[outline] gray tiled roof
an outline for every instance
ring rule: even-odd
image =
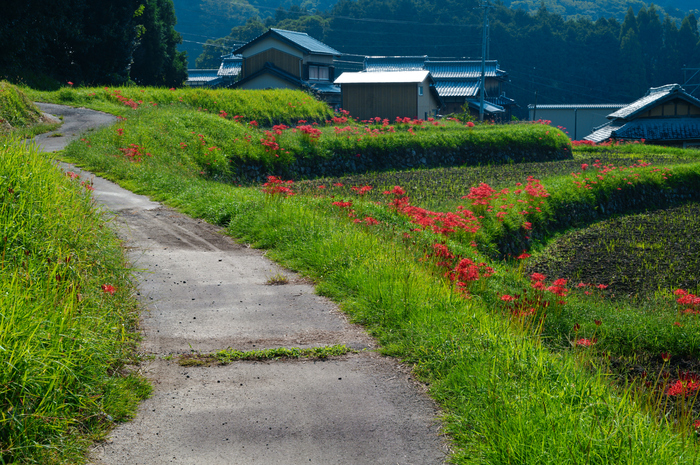
[[[205,84],[210,85],[218,83],[220,80],[217,69],[188,69],[188,74],[187,85],[203,85]]]
[[[234,77],[240,74],[242,67],[242,56],[238,55],[229,54],[229,55],[222,56],[222,62],[219,68],[218,73],[219,76],[225,76]]]
[[[371,72],[392,71],[410,71],[423,70],[425,61],[427,60],[427,56],[367,56],[364,61],[365,71]]]
[[[506,111],[502,106],[492,104],[485,100],[484,103],[484,111],[489,114],[502,113]],[[470,99],[468,102],[469,107],[479,109],[481,104],[479,100],[474,99]]]
[[[599,127],[592,133],[585,137],[584,140],[588,140],[597,143],[603,142],[611,137],[613,132],[618,129],[624,125],[624,123],[620,124],[612,124],[612,122],[609,122]]]
[[[679,84],[671,84],[663,86],[649,89],[645,96],[609,115],[608,118],[613,119],[617,118],[628,119],[633,116],[646,110],[650,107],[669,99],[676,97],[681,97],[700,106],[700,101],[685,92]]]
[[[310,53],[322,54],[327,55],[341,56],[342,53],[314,38],[305,33],[272,28],[270,29],[288,41],[293,43]]]
[[[430,71],[434,78],[438,79],[453,78],[461,79],[468,78],[472,79],[481,77],[481,60],[447,61],[431,61],[427,60],[424,65],[424,69]],[[507,74],[502,70],[498,69],[498,62],[494,60],[489,60],[485,62],[485,77],[502,77]]]
[[[441,97],[473,97],[479,94],[480,82],[478,79],[475,81],[456,81],[436,80],[435,87]]]

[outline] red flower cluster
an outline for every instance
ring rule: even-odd
[[[150,157],[152,155],[149,153],[144,151],[144,148],[136,144],[129,144],[129,147],[125,148],[118,148],[123,153],[126,158],[133,162],[138,162],[142,161],[142,157],[145,155]]]
[[[111,295],[114,295],[116,291],[116,289],[113,285],[107,284],[103,284],[101,287],[102,291]]]
[[[279,178],[275,176],[268,176],[268,182],[264,183],[262,189],[264,193],[273,196],[280,195],[285,197],[289,197],[295,195],[292,189],[286,186],[293,184],[293,180],[284,181]]]

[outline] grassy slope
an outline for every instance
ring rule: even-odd
[[[41,112],[21,90],[14,86],[4,81],[0,81],[0,136],[12,133],[17,137],[27,137],[54,129],[58,125],[52,124],[40,123],[41,116]]]
[[[385,352],[412,362],[446,411],[446,424],[458,447],[453,459],[461,463],[695,463],[698,449],[684,436],[671,431],[670,424],[642,411],[634,392],[609,388],[605,369],[592,375],[582,368],[592,350],[577,348],[552,352],[528,329],[524,331],[512,320],[499,316],[508,312],[498,297],[513,287],[528,285],[509,264],[492,263],[497,276],[471,284],[472,299],[465,299],[455,293],[421,257],[425,254],[411,243],[429,244],[433,239],[416,234],[407,242],[400,234],[408,229],[407,222],[374,203],[354,199],[358,213],[372,215],[383,221],[380,228],[358,225],[340,215],[328,198],[308,196],[285,199],[267,197],[257,190],[210,182],[197,171],[207,164],[176,148],[187,135],[185,128],[196,120],[204,137],[215,137],[219,123],[199,115],[182,115],[182,123],[168,119],[154,125],[127,124],[138,119],[130,116],[123,129],[131,132],[128,143],[144,143],[153,154],[137,164],[118,153],[127,144],[113,128],[94,133],[88,143],[75,143],[66,155],[133,188],[175,205],[190,214],[221,224],[227,224],[234,235],[270,250],[279,260],[318,279],[319,291],[335,298],[355,320],[363,323],[381,341]],[[595,202],[598,195],[622,185],[622,181],[609,180],[590,191],[578,191],[563,179],[552,179],[552,191],[558,192],[560,200],[542,215],[542,222],[567,201]],[[644,175],[635,188],[650,186],[660,182],[652,172]],[[699,170],[696,164],[677,171],[692,176]],[[159,124],[172,129],[163,136]],[[687,433],[689,416],[682,427]]]
[[[135,326],[138,320],[137,305],[131,296],[132,287],[119,241],[95,207],[86,187],[62,174],[50,160],[33,148],[24,147],[16,139],[0,138],[0,224],[2,240],[2,266],[0,270],[0,393],[0,463],[81,463],[88,444],[85,439],[98,437],[114,422],[131,418],[139,400],[147,395],[150,387],[143,381],[123,368],[133,355]],[[103,291],[102,285],[114,286],[115,294]]]

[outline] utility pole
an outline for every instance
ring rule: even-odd
[[[479,118],[480,122],[483,122],[484,114],[485,82],[485,66],[486,54],[488,31],[488,20],[487,13],[489,6],[488,0],[484,0],[483,5],[482,3],[483,13],[482,47],[481,79],[480,82],[480,99]]]
[[[684,82],[683,87],[690,95],[696,96],[695,94],[700,88],[700,68],[683,68],[684,78]],[[687,75],[690,74],[690,76]]]

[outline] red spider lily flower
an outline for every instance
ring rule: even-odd
[[[324,185],[321,185],[317,186],[317,189],[325,189],[325,186]]]
[[[335,201],[337,202],[332,202],[332,205],[336,206],[342,209],[343,208],[350,208],[352,205],[352,201],[345,202],[339,201]]]
[[[585,283],[581,282],[576,286],[579,288],[583,288],[588,286],[590,285]]]
[[[507,295],[501,295],[500,300],[501,300],[505,302],[510,302],[516,300],[516,298],[510,295],[505,294]]]
[[[546,278],[546,276],[542,274],[538,273],[534,273],[530,275],[531,280],[536,282],[540,282],[545,280]]]
[[[367,217],[364,219],[364,223],[368,225],[374,225],[379,224],[379,221],[371,217]]]
[[[338,183],[334,183],[333,186],[336,187],[343,187],[344,185],[343,183],[337,182]]]
[[[532,228],[532,223],[530,222],[524,222],[522,226],[524,230],[531,230]]]
[[[589,165],[585,163],[581,165],[581,168],[584,172],[588,167]]]
[[[608,285],[602,284],[598,284],[596,287],[601,290],[607,289]]]
[[[682,327],[682,324],[679,322],[674,322],[674,326],[681,327]]]
[[[545,290],[546,287],[544,283],[540,281],[536,281],[530,286],[534,289],[539,290]]]
[[[585,347],[589,347],[597,343],[597,339],[595,338],[591,339],[585,338],[581,338],[576,341],[576,345]]]
[[[520,259],[525,259],[531,257],[531,255],[525,252],[524,252],[515,258]]]
[[[470,128],[474,127],[474,123],[470,121],[466,123],[466,126]]]
[[[666,352],[662,352],[661,355],[661,357],[664,362],[665,363],[670,361],[671,357],[670,353]]]
[[[567,280],[562,278],[556,280],[551,284],[554,286],[564,286],[567,284]]]
[[[691,395],[700,388],[700,383],[696,380],[684,380],[678,379],[674,384],[670,386],[667,392],[667,396],[679,396],[683,395],[687,396]]]
[[[600,320],[596,320],[598,319],[594,320],[594,322],[596,326],[600,326],[602,323],[602,321]]]
[[[678,289],[674,291],[674,294],[678,296],[684,296],[688,294],[688,292],[682,289]]]
[[[107,284],[103,284],[101,287],[102,291],[111,295],[114,295],[116,291],[116,289],[113,285]]]
[[[573,328],[574,333],[575,332],[578,332],[580,328],[580,325],[577,323],[576,323]]]
[[[66,83],[70,86],[73,86],[74,84],[73,82],[69,81]]]
[[[248,124],[252,126],[257,127],[258,125],[257,121],[253,120],[248,123]]]

